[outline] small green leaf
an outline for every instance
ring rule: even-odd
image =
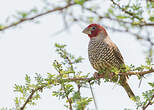
[[[94,20],[94,17],[89,17],[88,19],[91,24]]]
[[[108,12],[111,14],[113,14],[113,10],[110,8],[109,7]]]
[[[27,73],[25,79],[27,84],[29,84],[31,80],[29,75],[28,77]]]
[[[74,0],[74,2],[80,5],[83,5],[85,1],[86,0]]]
[[[146,61],[147,65],[151,65],[151,60],[148,56],[146,59]]]
[[[63,48],[67,46],[66,45],[62,45],[57,43],[55,43],[55,47],[59,48]]]
[[[31,12],[36,13],[39,11],[35,8],[31,10]]]
[[[154,2],[150,3],[152,4],[152,8],[154,8]]]
[[[154,82],[152,83],[147,83],[152,87],[154,87]]]
[[[0,30],[4,28],[4,27],[5,26],[0,24]]]
[[[154,22],[154,16],[153,16],[148,19],[153,22]]]
[[[15,100],[14,100],[16,104],[19,104],[19,98],[17,97],[15,97]]]
[[[19,16],[20,14],[22,18],[26,18],[28,15],[28,13],[26,12],[18,12]]]
[[[125,19],[129,17],[125,16],[116,16],[118,20],[119,19]]]

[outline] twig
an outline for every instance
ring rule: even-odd
[[[66,93],[66,91],[65,84],[63,82],[62,84],[60,80],[61,87],[63,88],[63,89],[66,97],[69,104],[69,110],[73,110],[72,105],[72,100],[70,99],[68,95],[70,95]],[[61,79],[63,78],[63,76],[60,69],[57,70],[59,74]],[[69,59],[68,57],[67,61]]]
[[[27,104],[32,98],[35,92],[35,90],[32,90],[31,93],[23,105],[20,109],[20,110],[24,110],[24,109]]]
[[[66,97],[69,103],[69,109],[72,110],[73,110],[72,105],[72,101],[68,96],[67,94]]]
[[[41,90],[47,86],[45,85],[42,86],[37,88],[33,90],[32,88],[31,93],[29,96],[26,100],[24,104],[23,104],[21,108],[20,106],[20,110],[24,110],[24,109],[26,106],[30,101],[33,97],[33,96],[35,93],[36,92],[40,90]],[[154,71],[154,69],[152,69],[148,71],[138,72],[133,72],[119,73],[119,75],[141,75],[141,76],[146,74],[153,73]],[[72,78],[62,79],[67,82],[70,81],[87,81],[88,82],[96,79],[93,77],[89,78]],[[70,110],[72,110],[72,105],[71,98],[70,100],[68,96],[67,95],[67,99],[68,101],[70,106]],[[144,108],[148,108],[146,106],[148,106],[151,104],[149,101],[148,105],[147,104]],[[104,78],[101,76],[99,77],[97,78]],[[152,100],[154,97],[153,95]],[[50,84],[52,84],[51,82]],[[146,109],[142,109],[144,110]],[[57,82],[57,79],[56,80]]]
[[[146,110],[146,108],[150,105],[152,105],[152,101],[154,98],[154,94],[146,105],[142,107],[142,110]]]
[[[114,18],[109,17],[111,16],[104,16],[99,14],[95,11],[90,9],[91,8],[87,8],[83,7],[84,9],[88,10],[88,11],[93,13],[97,15],[100,19],[107,19],[119,22],[126,24],[134,25],[143,27],[144,26],[154,26],[154,23],[148,23],[144,22],[143,24],[143,22],[135,24],[133,22],[123,21],[125,20],[121,20]]]
[[[124,12],[129,15],[139,20],[143,19],[139,17],[135,15],[135,14],[131,12],[126,10],[120,6],[120,5],[115,2],[113,1],[115,0],[111,0],[111,2]]]
[[[31,93],[28,98],[27,98],[25,102],[22,106],[21,108],[20,106],[20,110],[24,110],[24,109],[26,106],[30,101],[33,97],[33,96],[35,93],[36,92],[43,89],[45,86],[41,86],[43,87],[38,87],[37,89],[33,89],[32,88]]]
[[[81,95],[80,91],[81,85],[79,84],[77,84],[78,89],[77,93],[78,91],[80,102],[81,100]],[[81,106],[81,110],[84,110],[84,108],[82,104]]]
[[[58,7],[54,9],[46,11],[47,12],[41,13],[39,14],[29,18],[20,19],[20,20],[16,22],[4,27],[0,29],[0,31],[3,31],[10,28],[15,26],[19,24],[21,24],[26,21],[30,21],[42,16],[46,15],[53,12],[60,11],[67,8],[72,6],[76,4],[77,3],[74,3],[70,4],[65,5],[67,6],[62,7]]]
[[[119,75],[141,75],[142,76],[150,73],[154,73],[154,69],[152,69],[148,71],[136,72],[129,72],[123,73],[119,73]],[[89,81],[94,80],[96,79],[93,77],[89,78],[69,78],[65,80],[75,81],[82,80],[80,81],[84,80],[82,81],[86,80]],[[103,76],[99,76],[98,78],[103,78]]]
[[[141,75],[142,76],[146,74],[153,73],[154,71],[154,69],[152,69],[148,71],[136,72],[129,72],[123,73],[119,73],[119,75]]]
[[[49,10],[43,13],[41,13],[32,17],[28,18],[23,18],[18,21],[8,25],[9,26],[5,26],[2,28],[0,28],[0,31],[3,31],[10,28],[23,23],[27,21],[30,21],[35,19],[39,17],[41,17],[48,14],[53,13],[51,12],[61,11],[74,5],[76,5],[78,4],[74,2],[72,3],[69,2],[66,6],[62,7],[58,7],[51,10]],[[85,0],[85,2],[90,1],[92,0]]]

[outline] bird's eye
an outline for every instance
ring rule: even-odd
[[[92,31],[96,29],[96,27],[92,27]]]

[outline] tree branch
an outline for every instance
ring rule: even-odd
[[[46,15],[53,12],[60,11],[64,9],[68,8],[74,5],[76,5],[76,3],[71,3],[73,4],[67,4],[66,6],[62,7],[58,7],[54,9],[46,11],[47,12],[41,13],[39,14],[29,18],[25,18],[21,19],[18,21],[7,26],[5,26],[2,28],[0,28],[0,31],[3,31],[10,28],[23,23],[27,21],[30,21],[42,16]]]
[[[150,105],[152,105],[152,101],[154,98],[154,94],[152,97],[146,105],[142,107],[142,110],[146,110],[146,108]]]
[[[139,20],[143,19],[137,16],[133,13],[129,11],[128,11],[123,8],[118,4],[115,2],[113,1],[115,0],[111,0],[111,2],[115,5],[125,13]]]
[[[35,89],[33,89],[32,88],[31,93],[28,98],[27,98],[25,102],[22,106],[21,108],[20,106],[20,110],[24,110],[24,109],[26,106],[30,101],[33,97],[33,96],[35,93],[36,92],[43,89],[45,86],[41,86],[43,87],[39,87]]]
[[[121,20],[114,18],[109,17],[111,16],[104,16],[99,14],[95,11],[90,9],[91,8],[87,8],[83,7],[84,9],[88,10],[88,11],[93,13],[97,15],[100,19],[107,19],[119,22],[126,24],[134,25],[143,27],[144,26],[154,26],[154,23],[147,23],[145,22],[143,23],[144,22],[135,24],[133,22],[123,21],[125,20]]]
[[[37,18],[48,14],[53,12],[60,11],[64,9],[68,8],[74,5],[76,5],[76,3],[72,3],[68,4],[66,6],[62,7],[58,7],[54,9],[46,11],[47,12],[41,13],[32,17],[20,19],[20,20],[9,25],[5,26],[1,28],[0,27],[0,31],[3,31],[10,28],[18,25],[24,23],[24,22],[33,20]],[[130,15],[138,19],[142,19],[140,18],[137,16],[136,16],[132,13],[126,10],[125,10],[112,0],[110,1],[114,2],[112,3],[118,6],[121,10]],[[99,17],[104,18],[110,19],[113,20],[119,21],[124,23],[133,24],[133,23],[120,20],[115,19],[108,17],[104,17],[99,15]],[[154,23],[149,23],[143,22],[145,23],[142,22],[141,24],[137,24],[137,25],[142,26],[154,26]],[[95,13],[96,15],[97,13],[91,10],[88,10]],[[88,1],[90,0],[85,0]]]
[[[29,96],[26,100],[24,104],[23,104],[21,108],[20,106],[20,110],[24,110],[24,109],[26,106],[30,101],[33,97],[33,96],[35,93],[36,92],[43,89],[45,86],[46,88],[46,85],[42,85],[44,86],[41,86],[33,90],[32,88],[31,93]],[[154,69],[152,69],[148,71],[137,72],[133,72],[119,73],[119,75],[141,75],[142,76],[146,74],[153,73],[154,73]],[[79,78],[73,77],[75,78],[72,78],[62,79],[67,82],[72,81],[86,81],[88,82],[94,80],[96,79],[94,77],[88,78]],[[71,103],[72,103],[68,96],[67,95],[67,99],[69,103],[70,109],[71,110],[72,110],[72,107]],[[144,108],[147,108],[147,106],[148,106],[152,103],[149,102]],[[97,78],[103,78],[103,75],[102,75]],[[154,98],[153,96],[152,99]],[[52,84],[51,82],[50,84]],[[142,109],[144,110],[146,109]],[[57,79],[56,80],[57,82]]]
[[[153,73],[154,71],[154,69],[152,69],[148,71],[138,72],[130,72],[124,73],[120,73],[120,75],[141,75],[142,76],[146,74]]]
[[[119,75],[131,75],[129,76],[134,75],[141,75],[142,76],[147,74],[154,73],[154,69],[151,69],[151,70],[139,72],[129,72],[123,73],[119,73]],[[69,78],[66,80],[74,81],[81,80],[82,81],[87,80],[88,81],[95,80],[95,78],[93,77],[89,78]],[[101,75],[97,78],[103,78],[105,76]]]
[[[72,105],[72,101],[68,96],[67,94],[66,96],[67,100],[69,104],[69,109],[72,110],[73,110]]]

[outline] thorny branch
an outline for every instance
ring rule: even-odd
[[[140,18],[140,17],[135,15],[135,14],[129,11],[128,11],[120,6],[120,5],[113,0],[110,1],[115,5],[121,10],[125,13],[133,17],[134,18],[139,19],[137,20],[142,20],[142,18]],[[136,25],[143,26],[154,26],[154,23],[147,23],[144,21],[143,21],[139,24]],[[132,24],[133,23],[123,21],[126,23],[128,23]]]
[[[29,18],[25,18],[21,19],[18,21],[14,23],[9,25],[2,28],[0,28],[0,31],[3,31],[12,27],[16,26],[16,25],[24,23],[24,22],[33,20],[37,18],[48,14],[53,12],[60,11],[67,8],[72,6],[76,4],[74,3],[70,4],[65,5],[67,6],[62,7],[58,7],[51,10],[45,11],[47,12],[41,13],[39,14]]]
[[[72,106],[72,102],[71,98],[68,97],[68,95],[66,95],[67,100],[69,104],[69,110],[73,110]],[[64,92],[66,93],[65,86],[64,88]]]
[[[63,7],[58,7],[51,10],[49,10],[43,13],[41,13],[32,17],[27,18],[23,18],[18,21],[11,24],[3,27],[1,29],[0,27],[0,31],[3,31],[10,28],[18,25],[23,23],[27,21],[31,21],[39,17],[52,13],[52,12],[61,11],[74,5],[76,5],[76,3],[70,3],[65,6]],[[94,11],[84,7],[83,8],[95,13],[97,15],[101,18],[104,18],[112,20],[121,22],[129,24],[133,24],[133,23],[125,21],[112,18],[104,16],[100,16],[99,14]],[[121,7],[120,6],[120,5],[115,2],[112,0],[111,0],[114,5],[118,6],[119,10],[120,9],[131,16],[135,17],[133,18],[142,19],[132,13],[126,10]],[[149,23],[143,22],[139,24],[135,24],[137,25],[142,26],[154,26],[154,23]],[[87,1],[91,1],[89,0],[84,0]]]
[[[146,108],[150,105],[152,105],[152,101],[154,98],[154,94],[152,97],[146,105],[142,107],[142,110],[146,110]]]
[[[35,89],[33,89],[32,88],[31,93],[28,98],[27,98],[25,102],[22,106],[21,108],[20,106],[20,110],[24,110],[24,109],[29,102],[30,102],[33,97],[33,96],[35,93],[36,92],[43,89],[45,86],[42,86]]]
[[[26,100],[22,107],[21,106],[20,110],[24,110],[24,109],[29,102],[30,102],[33,97],[33,96],[37,91],[41,90],[47,86],[44,85],[42,86],[37,88],[33,90],[32,88],[31,93],[29,96]],[[152,69],[148,71],[137,72],[133,72],[119,73],[119,75],[141,75],[142,76],[150,73],[154,73],[154,69]],[[70,82],[73,81],[71,82],[76,81],[74,82],[79,81],[87,81],[88,82],[96,79],[94,77],[88,78],[82,78],[78,77],[80,78],[70,78],[64,79],[65,82],[65,79],[67,83],[68,81]],[[72,104],[71,106],[72,102],[69,98],[70,97],[67,97],[68,103],[69,101],[70,110],[72,110]],[[154,95],[151,100],[150,102],[149,100],[149,102],[145,107],[144,105],[143,110],[145,110],[151,103],[152,99],[153,101]],[[98,77],[101,78],[103,78],[103,76]],[[50,84],[52,84],[51,82]]]
[[[82,7],[87,10],[88,10],[88,11],[93,13],[97,15],[100,19],[107,19],[119,22],[126,24],[129,24],[143,27],[144,26],[154,26],[154,23],[149,23],[143,22],[145,23],[141,22],[143,23],[134,24],[133,22],[129,22],[127,21],[121,20],[114,18],[113,18],[109,16],[105,16],[101,15],[94,10],[92,10],[89,8]]]
[[[72,105],[72,101],[70,97],[69,99],[69,94],[66,93],[66,89],[64,83],[61,84],[61,85],[64,91],[64,92],[66,95],[67,100],[69,104],[69,110],[73,110]],[[61,80],[62,78],[61,70],[57,70],[59,74],[61,76]],[[71,62],[68,57],[66,57],[70,64],[72,66],[71,64],[73,64],[69,62]]]
[[[78,91],[76,92],[78,92],[80,97],[79,98],[81,102],[81,94],[80,90],[81,86],[79,83],[77,86],[78,87]],[[82,105],[81,110],[84,110],[84,107]]]
[[[111,2],[115,5],[125,13],[139,20],[143,19],[137,16],[133,13],[129,11],[128,11],[123,8],[118,4],[115,2],[113,1],[115,0],[111,0]]]
[[[31,93],[23,105],[20,109],[20,110],[24,110],[24,109],[28,102],[30,102],[30,101],[32,98],[36,90],[32,90]]]

